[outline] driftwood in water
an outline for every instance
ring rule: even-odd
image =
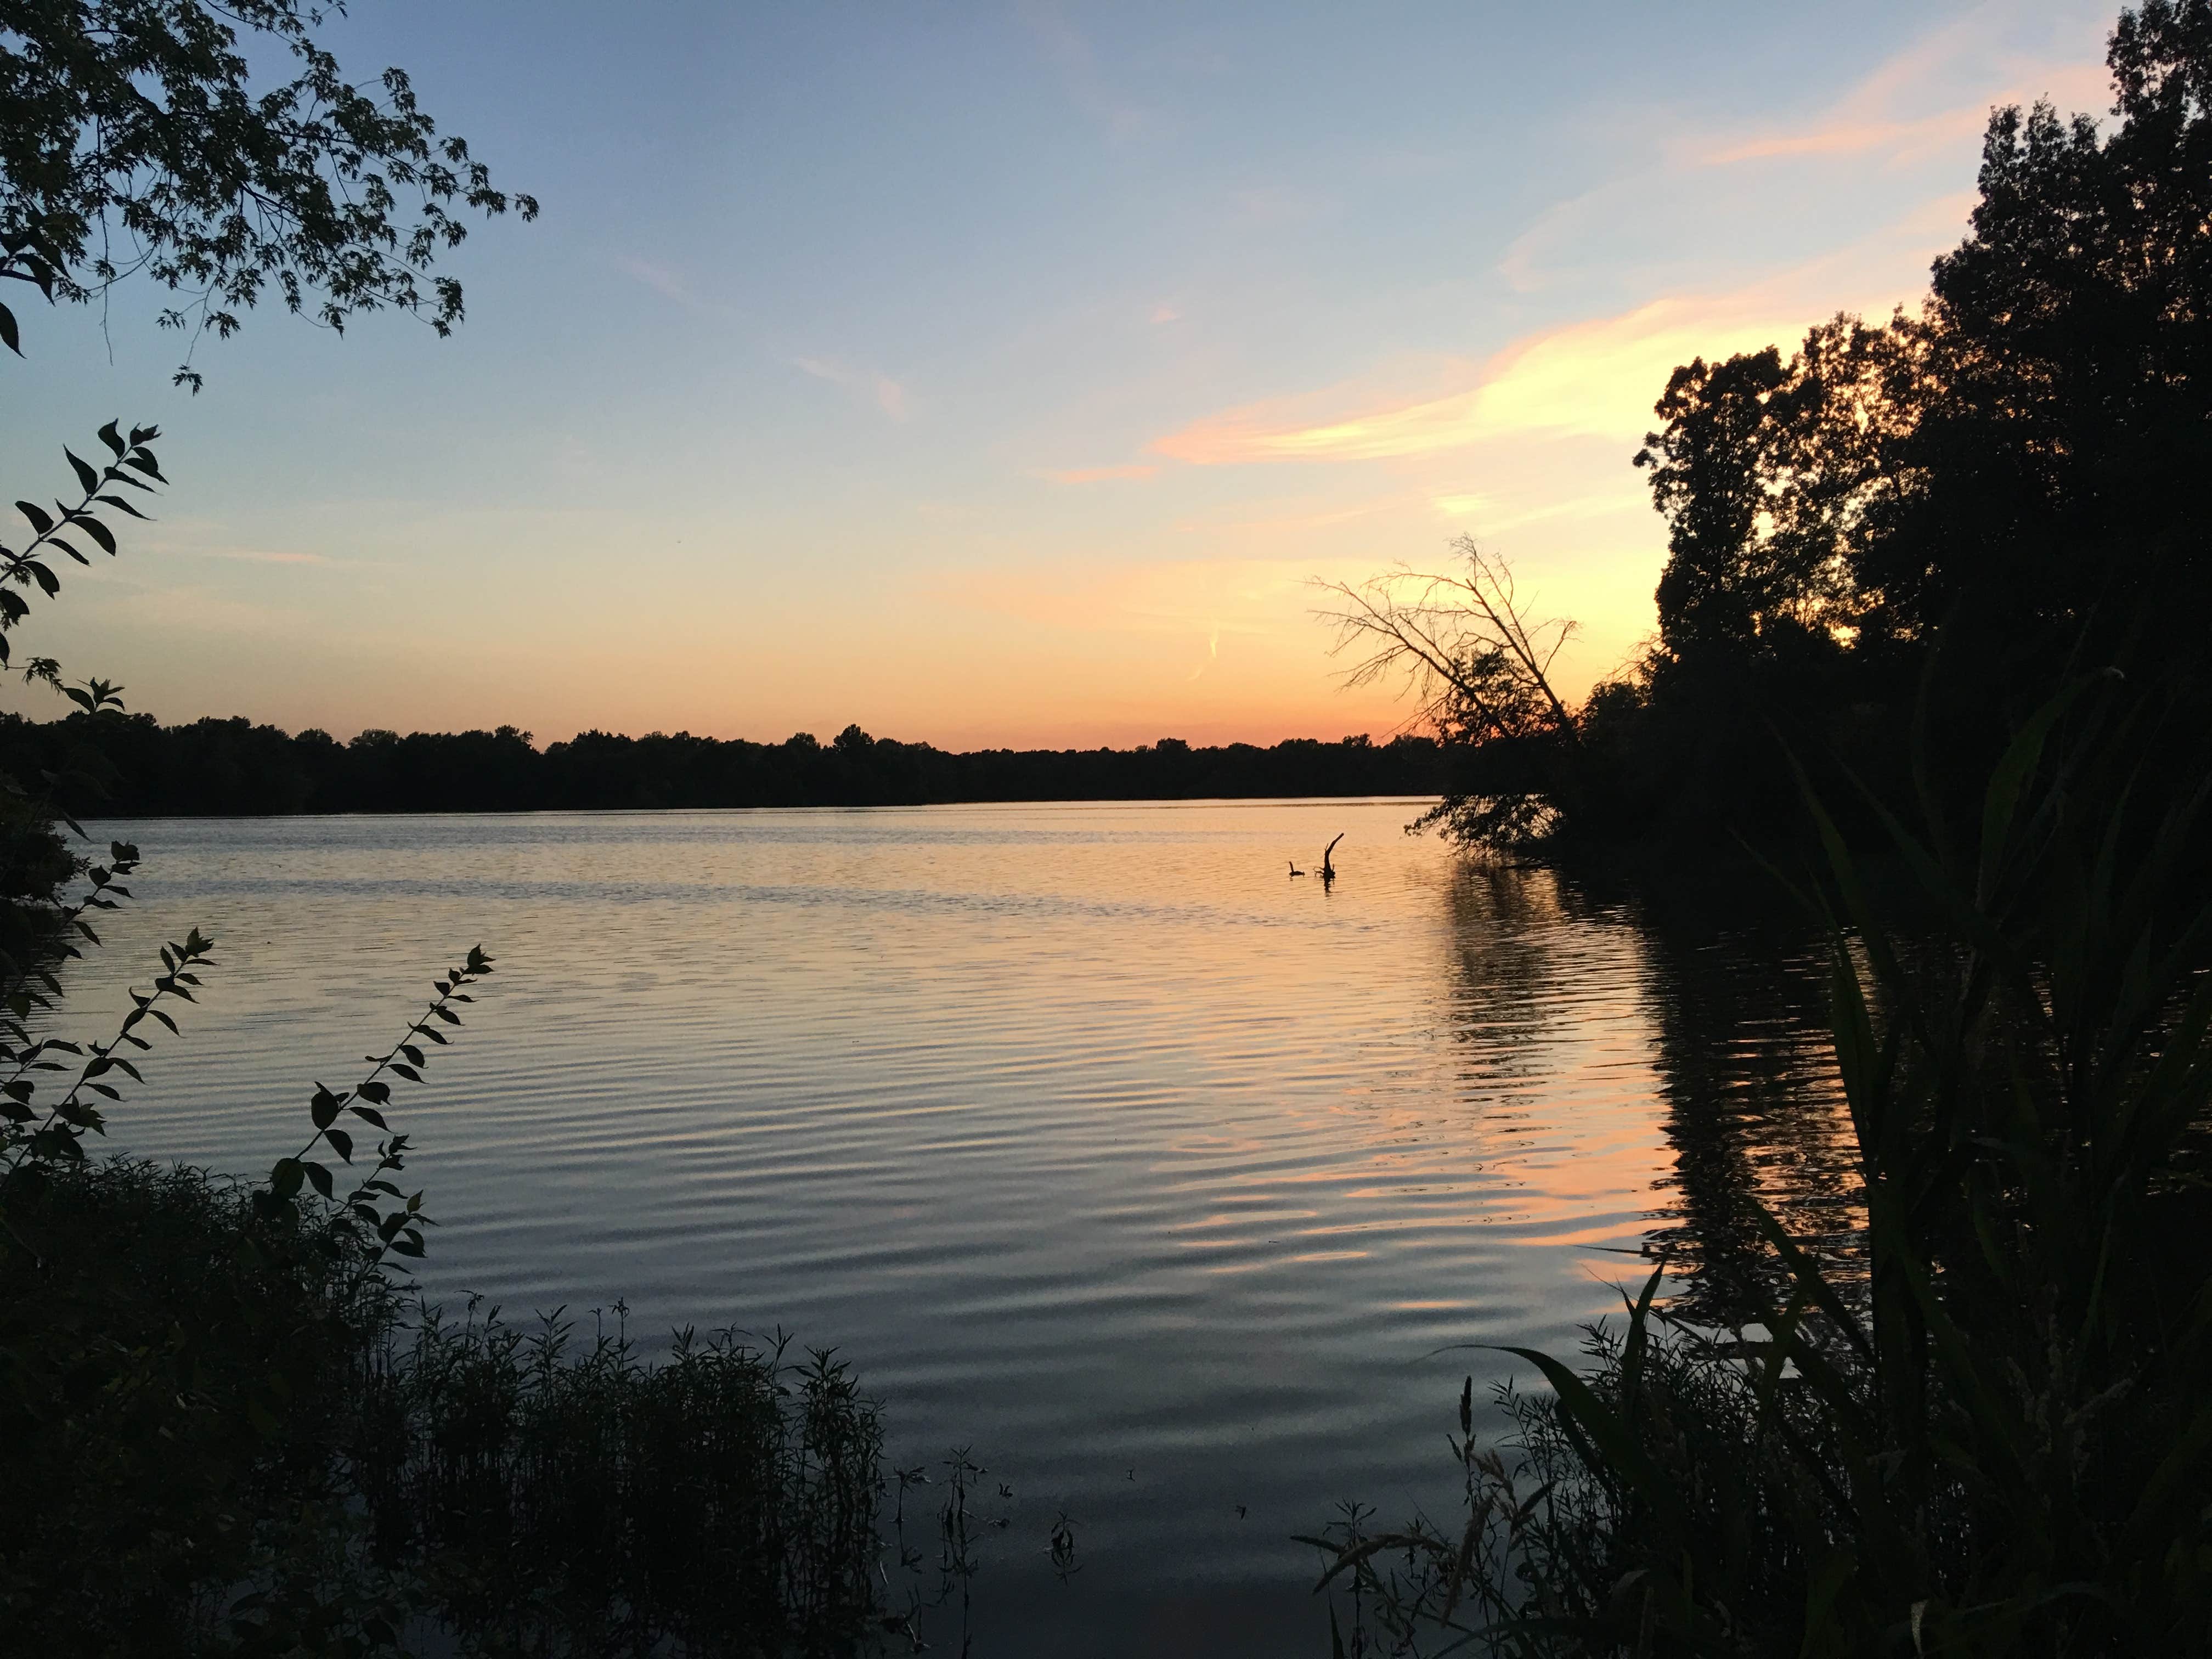
[[[1330,859],[1334,848],[1344,837],[1344,831],[1340,833],[1330,842],[1325,850],[1321,867],[1321,875],[1325,884],[1333,882],[1337,872]]]

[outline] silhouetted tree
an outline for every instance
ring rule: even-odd
[[[339,330],[354,313],[391,307],[410,311],[444,334],[464,316],[460,283],[428,272],[436,255],[467,235],[459,210],[536,216],[536,199],[500,191],[459,137],[440,137],[403,70],[389,67],[374,82],[352,83],[313,33],[330,8],[285,0],[16,0],[0,15],[0,273],[34,283],[52,299],[85,301],[141,271],[179,297],[160,314],[162,325],[227,337],[270,287],[289,307]],[[0,337],[18,348],[16,319],[0,307]],[[177,380],[198,385],[188,359]]]
[[[1559,803],[1558,775],[1578,736],[1576,720],[1553,686],[1549,673],[1560,649],[1577,629],[1570,619],[1537,619],[1525,612],[1509,565],[1463,535],[1452,544],[1464,568],[1438,574],[1399,566],[1359,584],[1318,583],[1334,602],[1319,614],[1339,629],[1334,653],[1358,653],[1344,678],[1352,686],[1401,679],[1417,701],[1419,720],[1431,728],[1455,761],[1443,801],[1418,823],[1440,825],[1463,844],[1508,849],[1527,842],[1547,829]]]
[[[590,731],[540,750],[514,726],[447,734],[368,730],[342,746],[319,729],[293,735],[236,717],[162,727],[150,715],[106,710],[48,724],[0,714],[0,767],[24,776],[99,763],[108,781],[96,811],[114,817],[360,811],[449,811],[900,805],[970,801],[1437,793],[1444,777],[1437,744],[1425,737],[1376,744],[1363,733],[1334,744],[1294,738],[1267,749],[1243,744],[1199,749],[1175,738],[1132,750],[949,751],[888,738],[766,744],[659,732],[637,738]],[[0,820],[0,873],[28,855],[9,853],[4,820]]]
[[[2091,640],[2109,653],[2140,629],[2144,660],[2170,670],[2193,656],[2172,625],[2210,598],[2199,481],[2212,467],[2212,7],[2204,0],[2155,0],[2119,18],[2109,51],[2118,120],[2108,137],[2086,115],[2063,120],[2048,104],[1997,110],[1989,124],[1970,235],[1936,263],[1924,308],[1875,329],[1844,316],[1814,330],[1786,364],[1774,349],[1678,370],[1656,410],[1667,423],[1638,457],[1670,527],[1670,557],[1658,592],[1662,646],[1673,659],[1749,654],[1778,627],[1826,635],[1874,657],[1936,637],[1984,673],[2008,673]]]
[[[1466,653],[1409,628],[1389,605],[1354,615],[1357,634],[1381,630],[1383,666],[1413,663],[1425,720],[1480,762],[1462,770],[1509,830],[1546,823],[1593,835],[1711,836],[1722,823],[1761,836],[1800,821],[1788,752],[1815,769],[1843,764],[1879,794],[1900,791],[1914,708],[1933,697],[1928,749],[1937,779],[1979,774],[1990,749],[2072,661],[2117,662],[2157,690],[2177,731],[2212,719],[2212,671],[2198,639],[2212,596],[2212,538],[2200,502],[2212,450],[2212,0],[2152,0],[2119,17],[2107,53],[2116,94],[2111,130],[2042,105],[1996,110],[1988,125],[1970,234],[1936,264],[1925,302],[1875,325],[1841,314],[1814,328],[1788,357],[1777,347],[1675,369],[1655,410],[1662,423],[1636,456],[1668,527],[1668,557],[1656,591],[1659,636],[1629,682],[1595,691],[1570,722],[1531,690],[1526,659],[1503,634]],[[1440,672],[1464,658],[1497,670],[1507,717],[1486,720],[1492,698]],[[1531,767],[1530,726],[1559,735]],[[1459,811],[1446,823],[1481,833],[1486,820]]]

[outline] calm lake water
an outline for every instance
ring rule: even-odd
[[[886,1407],[896,1462],[934,1464],[961,1445],[989,1470],[975,1625],[978,1654],[1326,1654],[1312,1553],[1288,1541],[1356,1497],[1391,1517],[1451,1498],[1447,1451],[1461,1377],[1509,1375],[1500,1356],[1449,1346],[1504,1341],[1567,1351],[1663,1246],[1723,1285],[1740,1250],[1741,1194],[1759,1188],[1811,1230],[1848,1228],[1842,1126],[1821,1037],[1818,963],[1790,930],[1672,920],[1542,872],[1482,867],[1401,831],[1418,802],[1009,805],[895,810],[146,822],[101,828],[139,842],[147,867],[72,986],[72,1030],[145,978],[157,944],[197,924],[220,943],[202,1008],[145,1060],[149,1088],[113,1112],[112,1143],[130,1152],[255,1171],[298,1145],[313,1080],[342,1088],[418,1013],[435,969],[481,940],[499,961],[465,1029],[394,1108],[441,1227],[422,1281],[450,1305],[475,1291],[515,1315],[628,1304],[634,1333],[731,1325],[839,1347]],[[1073,1521],[1082,1571],[1061,1583],[1045,1559],[1048,1529],[1063,1511]],[[1341,830],[1337,884],[1288,878]]]

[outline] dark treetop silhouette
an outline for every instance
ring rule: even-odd
[[[162,728],[150,717],[106,711],[44,725],[0,715],[0,765],[20,775],[67,772],[100,781],[105,796],[80,808],[103,816],[229,815],[331,811],[520,811],[556,809],[895,805],[991,800],[1238,798],[1434,793],[1439,786],[1438,744],[1428,738],[1402,737],[1378,745],[1366,737],[1198,748],[1170,738],[1131,750],[945,751],[928,745],[874,738],[852,725],[827,745],[804,732],[778,744],[657,733],[636,738],[590,732],[539,750],[516,727],[447,734],[366,732],[343,745],[319,730],[292,734],[234,718]]]
[[[1981,776],[2008,732],[2076,665],[2118,664],[2185,732],[2212,714],[2202,620],[2212,605],[2212,544],[2201,501],[2212,451],[2212,3],[2154,0],[2120,17],[2109,42],[2113,121],[2008,106],[1990,118],[1969,234],[1939,260],[1921,308],[1874,324],[1844,314],[1813,328],[1793,355],[1776,348],[1678,368],[1656,407],[1662,424],[1637,456],[1670,531],[1654,638],[1626,674],[1568,708],[1547,678],[1561,626],[1529,621],[1498,562],[1466,544],[1466,572],[1335,590],[1335,617],[1364,652],[1354,675],[1408,670],[1454,766],[1439,821],[1468,842],[1514,848],[1540,839],[1705,841],[1727,828],[1764,840],[1800,822],[1790,751],[1826,783],[1847,769],[1887,801],[1903,799],[1915,707],[1932,710],[1926,763],[1937,780]]]
[[[312,32],[333,10],[293,0],[233,0],[220,7],[177,0],[43,0],[0,9],[0,274],[33,283],[51,300],[86,301],[143,273],[176,297],[159,315],[162,326],[227,337],[272,286],[288,308],[339,331],[354,313],[387,307],[410,312],[445,335],[464,315],[459,281],[428,274],[437,253],[465,240],[465,210],[536,217],[536,199],[500,191],[460,137],[440,135],[401,69],[355,84]],[[16,319],[0,304],[0,341],[19,349]],[[174,378],[197,388],[201,377],[187,359]]]

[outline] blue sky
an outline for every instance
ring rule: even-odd
[[[548,739],[587,726],[771,738],[843,726],[956,745],[1208,740],[1392,730],[1405,709],[1337,686],[1306,580],[1434,559],[1463,531],[1508,556],[1545,608],[1584,624],[1568,675],[1581,685],[1620,662],[1646,630],[1664,536],[1627,461],[1672,362],[1791,337],[1838,307],[1882,311],[1922,290],[1928,258],[1960,235],[1990,104],[2039,95],[2101,112],[2106,6],[1004,6],[358,3],[327,38],[356,76],[402,64],[432,112],[545,211],[483,227],[443,266],[466,283],[470,321],[448,342],[403,318],[363,318],[341,339],[274,312],[198,351],[201,397],[167,387],[179,342],[154,331],[155,290],[119,290],[108,314],[35,317],[1,419],[15,495],[61,489],[59,447],[111,416],[162,422],[173,490],[120,560],[73,582],[33,647],[126,683],[131,703],[171,720],[230,713],[337,731],[519,723]],[[56,713],[19,688],[7,706]]]

